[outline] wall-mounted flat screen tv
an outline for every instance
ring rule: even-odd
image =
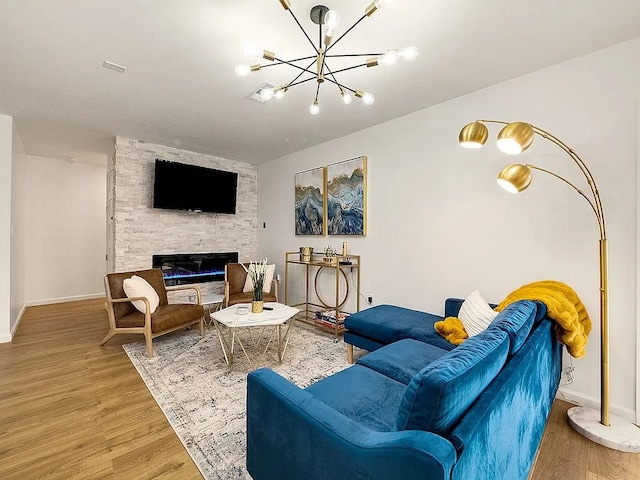
[[[156,158],[153,199],[153,207],[155,208],[231,214],[236,214],[237,178],[237,173],[158,159]]]

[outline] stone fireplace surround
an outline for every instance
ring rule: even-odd
[[[152,255],[159,254],[225,252],[238,252],[238,259],[243,262],[257,259],[257,169],[254,165],[117,136],[112,166],[115,170],[114,242],[115,246],[114,271],[127,271],[152,267]],[[156,158],[230,171],[238,172],[238,190],[236,214],[193,213],[184,211],[152,209],[154,166]],[[203,294],[224,292],[224,285],[222,280],[196,284]]]

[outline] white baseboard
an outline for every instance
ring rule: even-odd
[[[10,343],[16,332],[25,312],[26,308],[30,306],[37,306],[51,304],[85,300],[105,297],[103,293],[98,294],[91,294],[67,297],[63,297],[43,300],[32,301],[28,302],[22,307],[15,323],[11,329],[10,333],[0,334],[0,343]]]
[[[23,305],[21,309],[14,325],[11,329],[10,333],[11,337],[15,336],[15,334],[21,321],[26,309],[27,305]]]
[[[566,385],[559,389],[556,395],[556,398],[564,401],[589,408],[599,411],[600,409],[600,400],[591,397],[587,397],[574,391],[569,390]],[[632,410],[610,405],[610,412],[615,415],[633,423],[636,421],[636,413]]]
[[[105,297],[105,293],[94,293],[96,294],[91,294],[72,296],[47,299],[31,301],[27,302],[25,306],[36,306],[77,301],[101,298]]]
[[[15,323],[11,329],[9,333],[0,334],[0,343],[10,343],[15,335],[16,332],[21,320],[26,308],[26,305],[23,305],[20,311]]]

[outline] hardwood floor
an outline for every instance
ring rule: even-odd
[[[119,336],[103,348],[97,345],[109,329],[103,300],[86,301],[27,308],[12,344],[0,344],[0,478],[25,480],[38,478],[55,479],[115,478],[122,479],[197,479],[202,477],[121,347],[122,343],[140,340],[141,336]]]
[[[104,347],[97,346],[108,330],[102,299],[27,308],[12,344],[0,344],[0,479],[83,479],[90,478],[133,479],[198,479],[202,477],[124,352],[120,344],[141,340],[142,336],[117,336]],[[571,405],[556,400],[536,465],[530,479],[535,480],[640,480],[640,455],[626,454],[605,448],[587,440],[573,431],[566,423],[566,411]]]

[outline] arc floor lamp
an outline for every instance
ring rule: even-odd
[[[518,154],[524,152],[533,142],[536,134],[560,147],[568,155],[581,171],[589,188],[587,193],[563,177],[551,171],[529,164],[512,164],[503,169],[498,176],[499,185],[512,193],[518,193],[526,189],[532,182],[532,169],[548,174],[566,183],[585,199],[595,214],[599,230],[600,301],[601,379],[601,387],[600,418],[597,411],[584,407],[573,407],[568,412],[569,423],[579,433],[595,442],[613,449],[629,452],[640,452],[640,428],[618,417],[610,415],[609,408],[609,333],[608,310],[608,257],[605,218],[599,192],[594,178],[587,166],[574,150],[552,134],[540,128],[525,122],[507,122],[495,120],[478,120],[465,126],[459,134],[460,145],[467,148],[481,148],[488,140],[488,129],[485,123],[494,123],[504,125],[497,137],[497,147],[507,154]]]

